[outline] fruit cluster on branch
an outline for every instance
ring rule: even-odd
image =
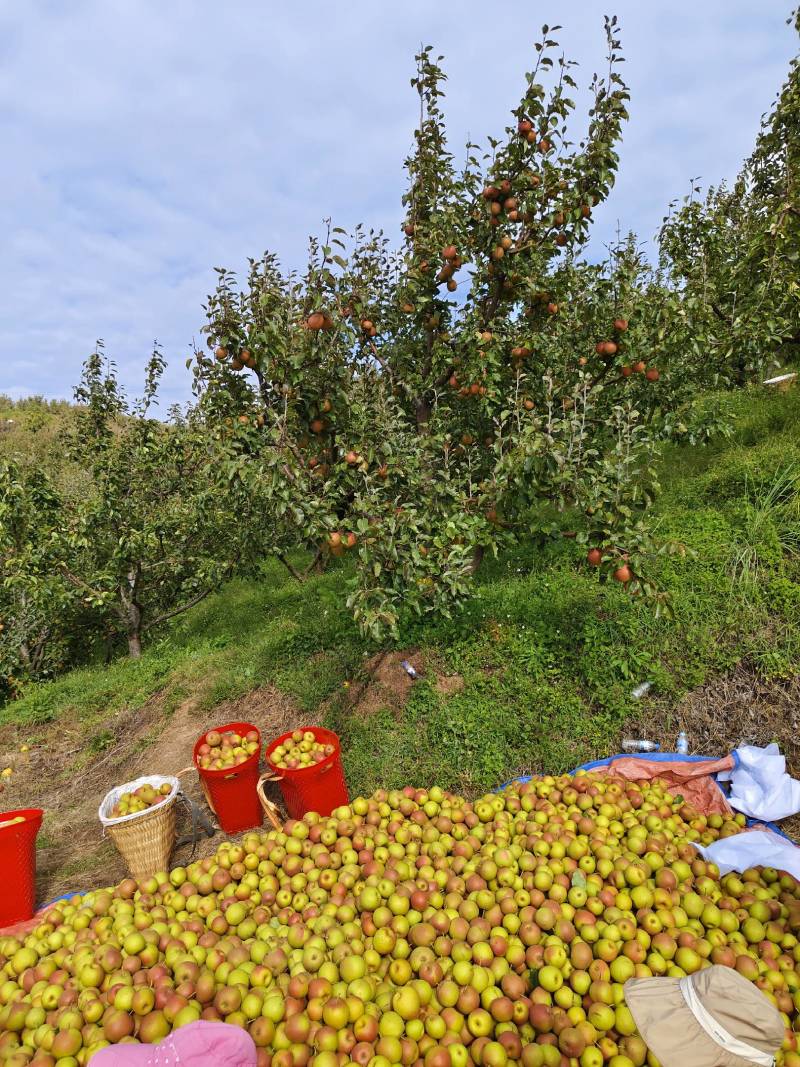
[[[284,274],[271,254],[252,262],[247,286],[240,291],[232,273],[220,270],[217,291],[208,298],[208,343],[217,360],[197,352],[194,371],[199,407],[242,477],[250,476],[282,517],[290,513],[305,544],[337,557],[350,548],[358,579],[348,603],[364,631],[377,638],[396,633],[402,613],[447,612],[466,595],[480,555],[530,532],[537,512],[548,507],[583,515],[582,537],[609,549],[609,574],[620,565],[614,553],[630,559],[632,592],[658,596],[643,567],[650,545],[642,515],[652,495],[652,456],[670,397],[654,361],[650,324],[636,306],[642,264],[621,245],[604,269],[590,267],[574,258],[588,235],[593,207],[605,200],[613,183],[628,92],[617,71],[620,45],[614,19],[606,22],[610,64],[605,78],[595,78],[588,133],[578,145],[568,140],[574,83],[569,62],[552,58],[556,44],[546,26],[512,126],[482,154],[471,144],[461,172],[447,148],[441,101],[444,75],[428,47],[419,52],[413,85],[420,97],[420,120],[409,159],[402,248],[394,251],[382,235],[357,229],[349,245],[343,230],[329,226],[324,240],[312,240],[308,268],[302,275]],[[541,82],[554,73],[549,96]]]

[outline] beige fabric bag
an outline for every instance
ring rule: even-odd
[[[785,1037],[784,1022],[779,1012],[757,987],[733,969],[722,966],[712,966],[684,978],[646,978],[629,980],[624,987],[625,998],[642,1038],[664,1067],[770,1067]]]

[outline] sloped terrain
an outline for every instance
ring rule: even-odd
[[[110,843],[102,842],[95,812],[107,789],[144,771],[173,772],[190,764],[192,744],[202,730],[235,714],[255,722],[267,738],[296,723],[323,722],[340,733],[351,792],[432,781],[473,796],[521,772],[563,770],[618,749],[622,736],[646,736],[669,748],[682,728],[687,730],[692,750],[717,754],[740,742],[779,741],[793,770],[800,773],[797,738],[800,688],[800,388],[783,395],[758,390],[708,401],[728,408],[736,431],[706,447],[666,448],[661,465],[662,492],[656,508],[659,539],[679,543],[684,552],[656,558],[652,573],[669,594],[673,615],[657,617],[613,583],[603,584],[583,560],[585,549],[568,538],[529,542],[485,563],[478,574],[475,597],[452,619],[407,622],[398,648],[378,649],[361,639],[343,605],[349,572],[341,564],[300,584],[272,560],[257,581],[234,581],[163,632],[138,662],[122,659],[77,670],[51,683],[31,685],[20,699],[0,710],[0,763],[13,769],[5,781],[4,808],[36,803],[47,809],[40,859],[42,896],[112,881],[123,873]],[[638,701],[630,694],[643,680],[652,682],[648,696]],[[409,658],[420,676],[412,682],[400,663]]]

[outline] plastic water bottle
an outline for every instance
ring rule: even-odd
[[[645,681],[633,689],[630,694],[633,699],[640,699],[648,693],[652,686],[651,681]]]
[[[679,733],[676,745],[676,752],[681,755],[687,755],[689,750],[687,734],[682,729]]]
[[[657,751],[660,747],[658,743],[649,740],[641,739],[624,739],[622,742],[622,747],[624,751],[647,752]]]
[[[418,673],[408,660],[403,660],[400,665],[412,680],[416,680],[418,677]]]

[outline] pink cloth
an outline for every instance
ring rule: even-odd
[[[180,1028],[156,1045],[117,1044],[101,1049],[92,1059],[92,1067],[257,1067],[256,1046],[248,1033],[239,1027],[221,1022],[198,1021]]]
[[[720,759],[694,762],[681,761],[680,757],[669,761],[651,761],[646,758],[622,757],[612,760],[608,767],[595,769],[597,773],[617,776],[626,780],[648,780],[659,777],[667,782],[672,793],[681,795],[700,813],[730,815],[734,813],[712,776],[721,771],[731,769],[734,765],[734,757],[729,755]]]

